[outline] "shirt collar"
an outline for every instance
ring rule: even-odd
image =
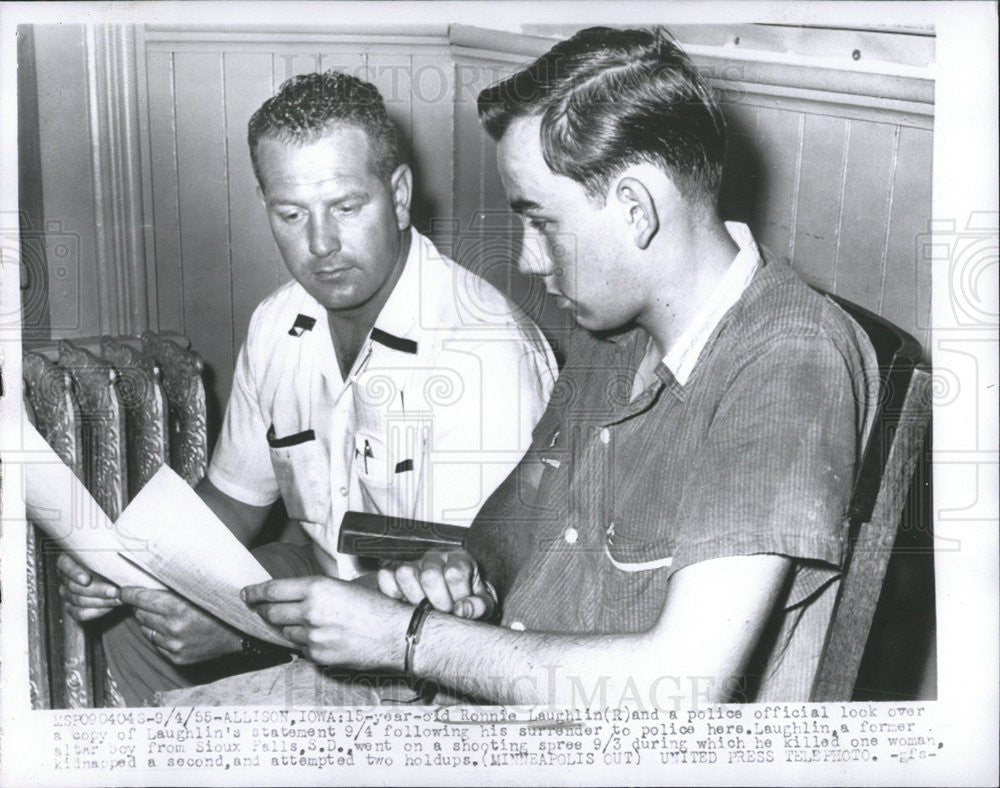
[[[430,255],[439,255],[431,243],[411,227],[409,251],[400,276],[376,320],[370,338],[380,344],[403,352],[416,353],[417,347],[416,327],[420,290],[420,267],[425,264]],[[298,304],[298,315],[291,315],[289,319],[290,330],[304,318],[312,318],[315,322],[309,329],[315,329],[318,323],[326,324],[326,309],[302,287],[297,285],[302,297]],[[318,333],[324,333],[321,325]]]
[[[691,324],[672,345],[662,361],[678,383],[683,386],[689,379],[701,353],[713,332],[727,312],[740,298],[762,264],[761,252],[748,227],[743,223],[725,222],[725,228],[740,249],[709,299],[696,314]]]
[[[398,281],[375,321],[371,336],[374,341],[398,351],[416,354],[417,350],[417,334],[421,279],[421,267],[427,263],[431,256],[440,256],[428,239],[411,227],[408,254]]]

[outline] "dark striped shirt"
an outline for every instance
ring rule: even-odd
[[[807,699],[829,618],[847,540],[846,513],[863,436],[877,399],[877,372],[871,347],[860,328],[831,302],[810,290],[786,264],[768,261],[712,333],[684,386],[660,363],[656,382],[630,402],[632,382],[649,337],[639,328],[608,341],[577,331],[547,411],[536,428],[531,454],[546,465],[536,497],[530,507],[530,539],[504,607],[503,623],[513,628],[566,633],[617,633],[645,631],[657,624],[672,574],[687,565],[720,557],[769,553],[796,558],[795,573],[757,668],[756,700]]]

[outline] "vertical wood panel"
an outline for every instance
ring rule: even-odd
[[[224,56],[227,165],[228,173],[228,218],[230,230],[230,254],[232,285],[234,354],[245,338],[250,317],[257,304],[279,285],[284,267],[270,233],[265,212],[257,193],[257,183],[253,173],[246,137],[247,122],[254,111],[271,95],[272,69],[271,57],[266,53],[227,52]]]
[[[454,167],[453,214],[457,223],[454,254],[457,261],[474,270],[477,268],[476,253],[480,233],[479,229],[485,167],[483,146],[480,137],[481,132],[474,102],[468,97],[478,95],[478,90],[486,84],[482,67],[478,62],[460,61],[455,64],[455,78],[456,100],[454,110]]]
[[[366,63],[367,59],[365,53],[358,51],[339,50],[324,52],[320,58],[320,71],[334,70],[350,74],[361,79],[367,79]]]
[[[409,146],[412,129],[411,57],[407,54],[389,54],[379,53],[369,53],[366,72],[367,78],[378,90],[384,101],[387,113],[401,134],[405,148]]]
[[[222,53],[180,53],[175,54],[175,97],[177,109],[178,174],[185,310],[188,318],[185,330],[193,345],[205,358],[210,383],[218,398],[210,407],[212,422],[218,425],[218,413],[228,398],[234,361],[227,197],[226,143],[222,82]]]
[[[429,234],[434,242],[451,242],[453,216],[451,199],[454,171],[454,138],[453,71],[448,55],[444,53],[436,55],[413,55],[412,94],[412,141],[416,174],[419,179],[418,192],[422,201],[413,216],[419,230]]]
[[[48,296],[51,333],[53,338],[93,335],[100,332],[100,293],[96,267],[96,208],[92,178],[87,96],[85,39],[82,25],[39,25],[34,28],[38,90],[38,117],[45,227],[34,228],[46,234],[46,256],[49,269]]]
[[[160,330],[185,331],[182,261],[180,246],[180,236],[173,84],[173,56],[166,52],[150,52],[146,63],[148,99],[152,205],[156,276],[156,294]]]
[[[884,278],[882,289],[883,294],[880,314],[921,339],[926,346],[928,338],[921,336],[929,324],[931,275],[930,267],[920,260],[917,249],[918,241],[928,233],[931,213],[931,184],[932,135],[930,131],[901,127],[898,149]]]
[[[282,83],[291,77],[320,70],[321,59],[319,54],[303,54],[295,52],[286,52],[277,51],[274,56],[275,90]]]
[[[799,155],[799,113],[761,107],[758,112],[756,143],[759,160],[759,181],[756,198],[759,202],[761,212],[758,216],[756,226],[752,226],[759,241],[780,257],[789,257],[795,212],[796,178]]]
[[[888,192],[892,160],[894,127],[862,121],[850,121],[851,127],[844,187],[844,196],[836,274],[836,293],[875,312],[878,308],[886,224],[888,217]]]
[[[832,290],[841,200],[846,120],[827,116],[806,115],[804,119],[804,133],[795,228],[794,267],[811,283],[827,290]]]

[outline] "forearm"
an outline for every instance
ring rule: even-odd
[[[726,700],[750,657],[791,571],[791,560],[775,554],[715,559],[684,568],[675,575],[658,623],[646,632],[630,634],[562,635],[515,631],[434,613],[429,616],[415,653],[414,672],[460,690],[501,703],[514,704],[547,703],[562,706],[619,704],[627,699],[661,708],[667,701],[674,707]]]
[[[261,531],[270,507],[251,506],[236,500],[218,489],[205,477],[196,486],[195,491],[213,512],[232,532],[241,543],[247,547]]]
[[[669,650],[657,645],[650,633],[619,635],[562,635],[514,631],[431,613],[415,651],[414,670],[419,675],[480,698],[504,705],[549,705],[561,707],[612,706],[631,701],[646,708],[683,708],[701,703],[726,701],[733,679],[726,675],[708,675],[698,658],[696,642]]]

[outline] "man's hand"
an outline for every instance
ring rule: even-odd
[[[417,604],[426,597],[438,611],[453,613],[458,617],[472,619],[490,618],[496,609],[496,599],[492,590],[482,578],[475,560],[465,549],[446,551],[432,550],[425,554],[419,561],[399,564],[394,567],[380,569],[378,573],[379,589],[387,596]]]
[[[244,588],[241,596],[264,620],[281,629],[286,638],[300,647],[308,658],[320,664],[357,667],[399,669],[403,663],[406,631],[413,609],[388,598],[375,591],[358,585],[323,576],[271,580]]]
[[[84,569],[66,552],[59,556],[56,564],[60,581],[59,594],[67,604],[67,610],[71,617],[80,622],[84,622],[101,617],[122,604],[118,587]]]
[[[187,665],[241,651],[241,637],[236,631],[180,597],[173,592],[135,587],[123,587],[120,591],[121,601],[134,607],[134,614],[146,635],[161,654],[176,665]]]

